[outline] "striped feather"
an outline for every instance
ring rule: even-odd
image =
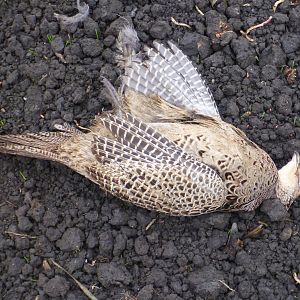
[[[212,117],[220,117],[216,104],[209,89],[200,75],[187,57],[172,43],[168,41],[169,49],[158,42],[153,42],[154,48],[145,47],[145,51],[147,55],[148,59],[143,61],[139,59],[130,59],[130,63],[125,64],[125,74],[123,78],[123,84],[128,87],[147,96],[157,95],[171,104],[189,111]],[[121,33],[122,38],[119,42],[119,48],[122,44],[122,39],[126,40],[126,32],[129,30],[125,28]],[[133,43],[131,43],[132,57],[135,57],[135,49],[133,49]],[[130,30],[130,37],[132,37],[132,27]],[[124,44],[124,48],[129,48]]]

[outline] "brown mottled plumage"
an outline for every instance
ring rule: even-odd
[[[287,165],[278,171],[272,159],[261,149],[247,138],[243,132],[231,125],[221,120],[218,110],[209,90],[186,56],[174,44],[169,43],[170,48],[165,48],[162,44],[154,43],[155,49],[146,49],[147,58],[135,53],[134,48],[138,42],[136,32],[128,26],[121,32],[117,45],[120,51],[118,58],[120,65],[126,70],[123,79],[122,94],[118,94],[106,80],[105,84],[111,93],[115,110],[97,116],[93,125],[86,134],[66,124],[57,126],[60,132],[0,136],[0,152],[40,158],[61,162],[96,183],[103,189],[124,200],[145,208],[176,215],[195,215],[218,211],[253,210],[264,200],[277,195],[287,208],[300,194],[300,160],[298,152]]]

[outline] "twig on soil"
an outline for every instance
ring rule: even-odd
[[[273,7],[273,11],[276,12],[276,10],[279,4],[281,4],[286,0],[278,0],[274,3]]]
[[[4,233],[9,234],[10,234],[21,237],[22,238],[36,239],[38,237],[34,236],[31,236],[26,234],[18,233],[10,231],[4,231]]]
[[[155,223],[157,219],[155,218],[156,219],[152,219],[150,223],[147,225],[145,229],[146,231],[149,230],[150,227]]]
[[[267,20],[259,24],[254,25],[248,28],[246,31],[240,30],[240,33],[247,39],[252,42],[254,42],[254,39],[250,38],[248,35],[252,30],[262,27],[269,23],[272,19],[274,17],[270,16]]]
[[[217,280],[231,291],[234,292],[236,291],[233,289],[223,281],[221,280]]]
[[[203,16],[204,16],[204,14],[196,4],[195,7],[195,8],[200,15]]]
[[[300,279],[295,271],[293,274],[293,277],[294,279],[297,284],[300,284]]]
[[[171,22],[178,26],[190,28],[188,29],[191,29],[191,26],[185,23],[181,23],[176,21],[173,16],[172,18],[171,16]]]
[[[74,280],[75,282],[87,297],[92,300],[98,300],[86,287],[82,284],[73,276],[65,269],[57,263],[52,259],[49,260],[58,268],[64,272]]]

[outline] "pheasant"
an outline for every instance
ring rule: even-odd
[[[222,121],[213,97],[203,80],[186,56],[172,43],[168,41],[168,47],[154,41],[154,48],[145,47],[143,52],[137,53],[136,48],[139,42],[137,34],[132,27],[127,26],[120,32],[117,42],[119,64],[124,70],[121,89],[117,91],[105,78],[104,83],[111,94],[113,109],[96,116],[93,124],[88,131],[82,131],[67,124],[55,126],[60,132],[27,133],[19,135],[0,135],[0,152],[55,161],[62,163],[96,183],[104,190],[119,198],[144,208],[174,215],[189,216],[221,211],[255,210],[266,198],[277,197],[288,208],[300,194],[300,156],[297,152],[285,166],[278,171],[269,155],[254,143],[240,130],[232,125]]]

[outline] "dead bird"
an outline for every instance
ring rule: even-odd
[[[288,208],[300,194],[300,155],[296,152],[290,162],[278,171],[269,155],[254,143],[240,130],[222,120],[212,95],[201,77],[186,56],[170,41],[167,47],[154,41],[154,48],[145,48],[142,53],[137,53],[135,49],[139,41],[136,33],[130,25],[120,32],[117,45],[119,65],[124,68],[122,87],[118,93],[107,80],[103,80],[111,94],[114,109],[109,112],[104,112],[95,118],[94,123],[87,132],[83,132],[67,124],[55,126],[60,132],[51,132],[29,133],[18,135],[0,135],[0,152],[55,161],[62,163],[96,183],[104,190],[121,199],[145,208],[174,215],[188,216],[220,211],[253,210],[261,204],[263,200],[276,196]]]

